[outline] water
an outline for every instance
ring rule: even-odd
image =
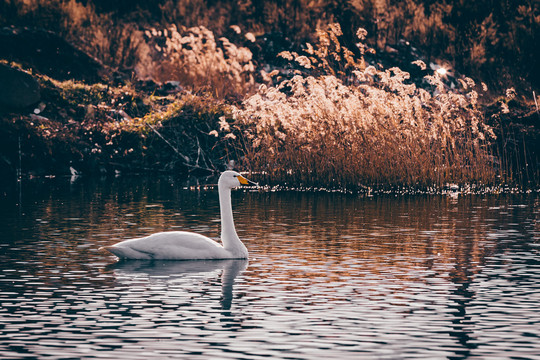
[[[11,188],[0,194],[0,358],[69,358],[142,359],[155,358],[284,359],[391,359],[540,358],[540,268],[539,264],[540,228],[537,221],[540,205],[539,195],[507,195],[463,196],[456,199],[445,196],[367,197],[328,193],[262,192],[233,191],[233,205],[237,230],[251,252],[249,261],[238,260],[197,262],[145,261],[118,262],[98,247],[124,239],[169,229],[189,229],[216,238],[220,235],[217,190],[188,190],[168,178],[148,179],[122,177],[98,181],[82,178],[71,184],[67,179],[25,181],[21,193]]]

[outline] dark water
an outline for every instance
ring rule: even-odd
[[[188,190],[168,179],[133,179],[121,177],[99,181],[84,179],[71,183],[66,179],[25,182],[20,195],[14,188],[0,192],[0,358],[83,358],[128,359],[171,358],[262,359],[390,359],[407,358],[436,359],[493,358],[540,359],[540,227],[538,220],[540,197],[536,195],[461,196],[367,197],[325,193],[263,192],[232,192],[237,231],[250,251],[250,261],[168,262],[129,261],[121,263],[97,248],[123,239],[170,229],[187,229],[218,238],[219,230],[217,190]]]

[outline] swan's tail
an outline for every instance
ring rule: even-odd
[[[98,249],[101,250],[105,250],[114,255],[120,258],[126,257],[124,255],[124,251],[121,251],[123,250],[113,245],[109,246],[103,246]]]
[[[103,247],[99,247],[98,250],[101,251],[106,250],[114,254],[114,252],[113,252],[114,250],[111,250],[115,247],[111,246],[101,246]]]
[[[116,256],[120,259],[153,259],[152,254],[147,253],[133,249],[127,246],[118,246],[112,245],[110,246],[104,246],[99,248],[99,250],[106,250]]]

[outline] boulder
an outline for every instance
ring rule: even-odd
[[[36,103],[40,100],[40,90],[39,83],[29,74],[0,63],[0,107],[20,109],[25,108]]]
[[[63,38],[52,32],[40,29],[12,27],[0,28],[0,59],[16,62],[58,80],[77,80],[89,83],[103,82],[107,78],[115,77],[112,71],[96,59],[75,47]]]

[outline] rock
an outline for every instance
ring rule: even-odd
[[[20,63],[24,66],[32,68],[43,74],[47,75],[58,80],[68,80],[73,79],[90,83],[103,82],[116,76],[111,70],[96,59],[88,55],[54,33],[39,29],[11,27],[0,28],[0,58]]]
[[[0,63],[0,107],[20,109],[25,108],[40,101],[40,92],[39,83],[29,74]]]
[[[48,118],[38,115],[34,114],[30,114],[30,118],[35,122],[48,122],[49,120]]]
[[[150,79],[146,79],[148,80],[139,80],[135,82],[135,88],[141,91],[147,92],[150,93],[157,91],[161,85]]]
[[[89,120],[92,121],[95,119],[96,107],[93,105],[87,105],[85,108],[85,120]]]
[[[161,95],[165,95],[174,94],[184,91],[184,89],[180,84],[180,82],[176,81],[167,81],[160,87],[159,88],[157,92]]]

